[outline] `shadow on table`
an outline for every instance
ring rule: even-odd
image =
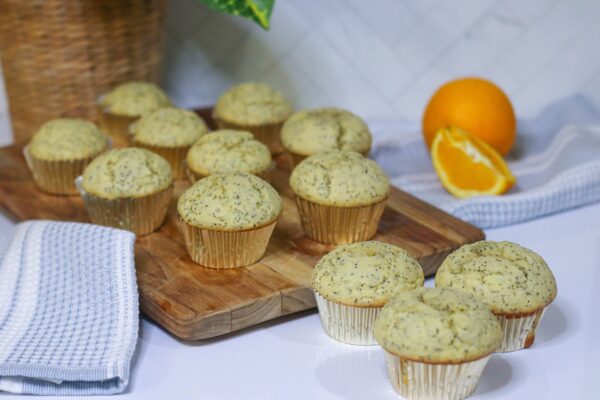
[[[548,308],[544,314],[536,333],[536,338],[533,347],[541,346],[556,345],[569,339],[575,335],[580,330],[582,323],[580,312],[570,303],[561,298],[557,298]]]
[[[342,398],[353,400],[370,398],[385,399],[398,399],[398,395],[393,390],[388,378],[382,350],[374,352],[365,348],[358,351],[352,351],[327,358],[318,364],[315,371],[315,375],[321,386],[330,392]],[[476,392],[478,394],[484,394],[499,390],[510,382],[514,385],[513,373],[509,362],[504,359],[502,355],[494,354],[490,360],[483,373]],[[355,377],[358,379],[348,379],[348,377]]]
[[[490,359],[484,370],[476,390],[476,394],[484,394],[495,391],[508,384],[513,375],[511,365],[501,356],[495,353]]]
[[[328,357],[316,365],[315,374],[316,378],[322,387],[333,394],[342,398],[350,400],[375,399],[399,399],[398,395],[394,392],[388,379],[382,350],[377,351],[372,347],[364,347],[359,350],[349,350],[353,347],[348,345],[348,351],[343,353]]]

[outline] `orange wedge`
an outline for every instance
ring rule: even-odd
[[[461,198],[484,195],[499,195],[505,193],[515,184],[516,180],[501,155],[489,145],[476,137],[456,127],[452,126],[438,130],[433,140],[431,154],[434,167],[445,189],[455,196]]]

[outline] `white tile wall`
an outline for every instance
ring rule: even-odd
[[[268,82],[286,93],[299,108],[332,105],[348,108],[366,117],[387,117],[418,120],[425,104],[434,89],[446,80],[463,75],[480,75],[496,81],[507,91],[521,116],[535,114],[548,103],[576,92],[583,92],[600,104],[600,28],[596,22],[600,17],[600,0],[378,0],[367,2],[363,0],[277,0],[270,32],[265,32],[250,22],[208,10],[193,0],[172,0],[168,18],[165,87],[176,103],[182,106],[210,105],[231,84],[250,79]],[[7,105],[0,85],[0,144],[10,141]]]

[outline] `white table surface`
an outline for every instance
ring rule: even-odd
[[[360,347],[341,344],[329,339],[323,332],[316,312],[307,311],[298,315],[277,320],[234,334],[198,343],[181,343],[151,322],[142,319],[138,351],[133,364],[132,379],[124,398],[146,399],[398,399],[388,382],[381,349],[377,347]],[[597,369],[600,357],[600,204],[518,225],[486,231],[488,238],[494,240],[511,240],[534,250],[544,257],[553,270],[558,283],[558,296],[543,318],[534,347],[520,352],[494,355],[484,372],[474,398],[487,399],[600,399],[600,376]],[[13,222],[0,214],[0,241],[3,245],[10,239]],[[22,398],[6,394],[0,398]]]

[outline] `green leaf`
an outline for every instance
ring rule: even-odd
[[[200,2],[213,9],[222,12],[247,18],[255,22],[265,29],[269,28],[270,19],[275,0],[199,0]]]

